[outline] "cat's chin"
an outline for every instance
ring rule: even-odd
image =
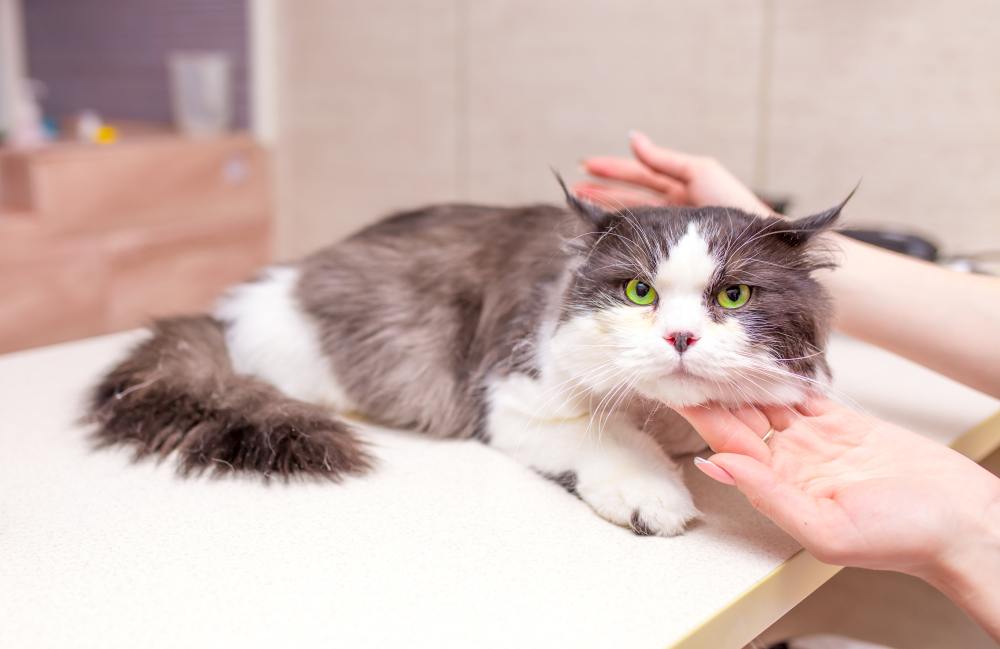
[[[674,373],[636,386],[637,391],[644,396],[673,408],[703,405],[712,402],[722,404],[729,407],[740,407],[748,405],[772,405],[787,406],[800,403],[805,399],[807,392],[804,387],[789,383],[770,384],[757,395],[753,389],[744,385],[738,390],[724,390],[718,381],[712,381],[687,374]]]
[[[717,399],[719,395],[715,394],[708,384],[692,376],[672,374],[666,377],[637,386],[638,391],[647,397],[673,408],[694,406],[704,404]]]

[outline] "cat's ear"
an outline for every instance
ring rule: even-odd
[[[601,226],[608,221],[609,214],[595,204],[580,199],[570,192],[560,173],[553,168],[552,171],[564,194],[568,206],[576,213],[590,223],[596,226]]]
[[[855,186],[845,199],[835,206],[825,211],[793,221],[782,220],[778,234],[787,242],[795,247],[806,243],[818,234],[831,228],[839,217],[842,210],[857,191],[859,186]]]

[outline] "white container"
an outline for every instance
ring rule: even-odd
[[[219,134],[228,130],[232,121],[232,88],[230,59],[224,52],[178,52],[170,54],[169,65],[174,121],[177,128],[184,134],[194,136],[207,136]]]

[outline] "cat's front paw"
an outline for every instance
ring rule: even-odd
[[[701,515],[678,474],[668,470],[661,474],[644,470],[632,473],[588,479],[582,475],[576,486],[577,494],[605,519],[633,530],[636,534],[643,535],[674,536],[683,532],[688,522]]]

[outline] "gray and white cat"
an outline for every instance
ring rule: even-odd
[[[93,394],[90,416],[103,443],[133,443],[137,456],[177,453],[181,471],[252,471],[270,475],[320,475],[334,479],[367,471],[373,462],[367,446],[337,414],[357,413],[372,421],[442,437],[478,439],[564,486],[606,519],[642,534],[675,535],[698,513],[669,452],[691,452],[702,444],[667,406],[708,402],[793,404],[829,376],[823,354],[830,300],[810,273],[830,263],[814,236],[834,223],[842,206],[796,222],[724,208],[645,208],[608,212],[567,195],[570,210],[551,206],[508,208],[450,204],[397,214],[296,263],[268,267],[256,280],[237,286],[220,300],[213,315],[165,319],[153,324],[153,334],[102,380]]]

